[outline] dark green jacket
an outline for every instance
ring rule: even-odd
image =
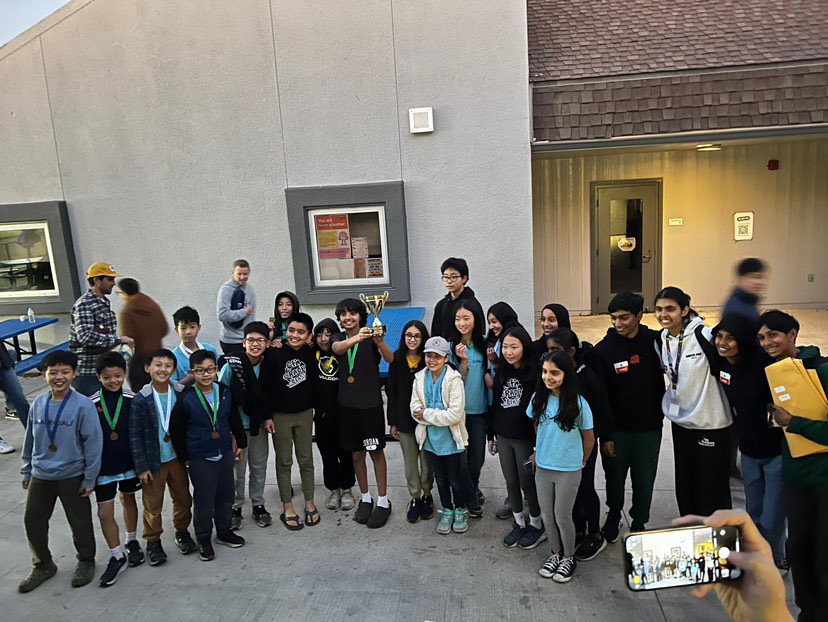
[[[820,453],[796,458],[792,458],[786,441],[783,445],[783,478],[788,485],[814,488],[824,491],[828,491],[828,453]],[[798,434],[818,444],[828,446],[828,421],[818,421],[792,416],[791,421],[787,429],[788,432]],[[805,346],[800,348],[797,356],[808,368],[816,370],[824,391],[828,394],[828,359],[821,361],[819,348],[815,346]]]

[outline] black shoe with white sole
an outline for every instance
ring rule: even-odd
[[[512,548],[516,547],[519,541],[524,534],[526,527],[523,527],[514,522],[511,530],[503,539],[503,543],[505,547]]]
[[[603,527],[602,526],[601,532],[608,543],[615,543],[618,539],[619,536],[621,519],[608,515]]]
[[[587,535],[581,543],[581,545],[576,548],[575,555],[576,560],[582,562],[592,560],[606,547],[606,541],[600,532],[598,533]]]
[[[126,547],[128,564],[131,568],[142,564],[145,560],[145,555],[138,541],[136,540],[128,541],[125,546]]]
[[[120,573],[124,571],[127,567],[128,562],[126,556],[124,556],[117,558],[113,556],[110,559],[104,572],[100,577],[98,585],[101,587],[107,587],[113,585],[117,580]]]
[[[187,530],[183,530],[175,533],[175,541],[182,553],[182,554],[187,555],[197,551],[198,548],[195,542],[192,538]]]
[[[238,548],[244,546],[245,542],[244,538],[231,531],[220,533],[216,537],[216,542],[220,543],[232,548]]]
[[[163,549],[160,540],[156,541],[148,541],[146,546],[149,563],[150,566],[157,566],[167,562],[167,555]]]
[[[206,562],[211,561],[215,559],[215,553],[211,543],[209,540],[198,542],[197,548],[198,548],[199,559]]]
[[[547,539],[547,535],[544,526],[537,528],[529,524],[525,528],[522,535],[517,544],[518,547],[526,550],[534,548]]]

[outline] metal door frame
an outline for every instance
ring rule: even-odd
[[[598,213],[597,204],[599,189],[626,186],[655,186],[657,199],[657,215],[656,238],[653,245],[658,259],[655,267],[656,283],[656,292],[662,280],[662,241],[663,219],[663,203],[662,190],[663,178],[644,178],[640,179],[604,181],[590,181],[590,247],[589,251],[590,263],[590,313],[595,314],[606,313],[606,308],[609,301],[597,304],[598,278],[599,269],[597,260],[598,242]],[[651,301],[645,300],[645,310],[652,305]]]

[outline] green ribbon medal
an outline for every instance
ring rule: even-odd
[[[207,413],[213,429],[210,437],[214,439],[219,439],[219,433],[217,429],[217,416],[219,405],[219,393],[217,385],[213,384],[212,391],[213,400],[212,401],[212,409],[207,403],[199,387],[196,392],[199,400]]]
[[[347,356],[349,368],[349,375],[347,378],[347,382],[351,384],[355,383],[355,379],[353,375],[353,370],[354,366],[359,343],[357,343],[351,348],[347,351]]]
[[[100,393],[100,403],[105,418],[111,430],[110,437],[112,441],[118,440],[119,436],[115,430],[120,415],[123,399],[123,393],[121,392],[118,398],[115,411],[114,418],[110,416],[104,396],[103,386]]]

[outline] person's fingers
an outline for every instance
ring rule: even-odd
[[[706,584],[695,588],[692,592],[692,595],[696,598],[700,599],[703,598],[714,589],[715,585],[713,584]]]
[[[727,559],[728,563],[748,571],[757,573],[766,568],[768,563],[766,554],[763,552],[738,552],[732,551]]]
[[[672,520],[672,525],[677,526],[686,526],[703,525],[706,517],[690,514],[692,515],[685,515],[678,518]]]

